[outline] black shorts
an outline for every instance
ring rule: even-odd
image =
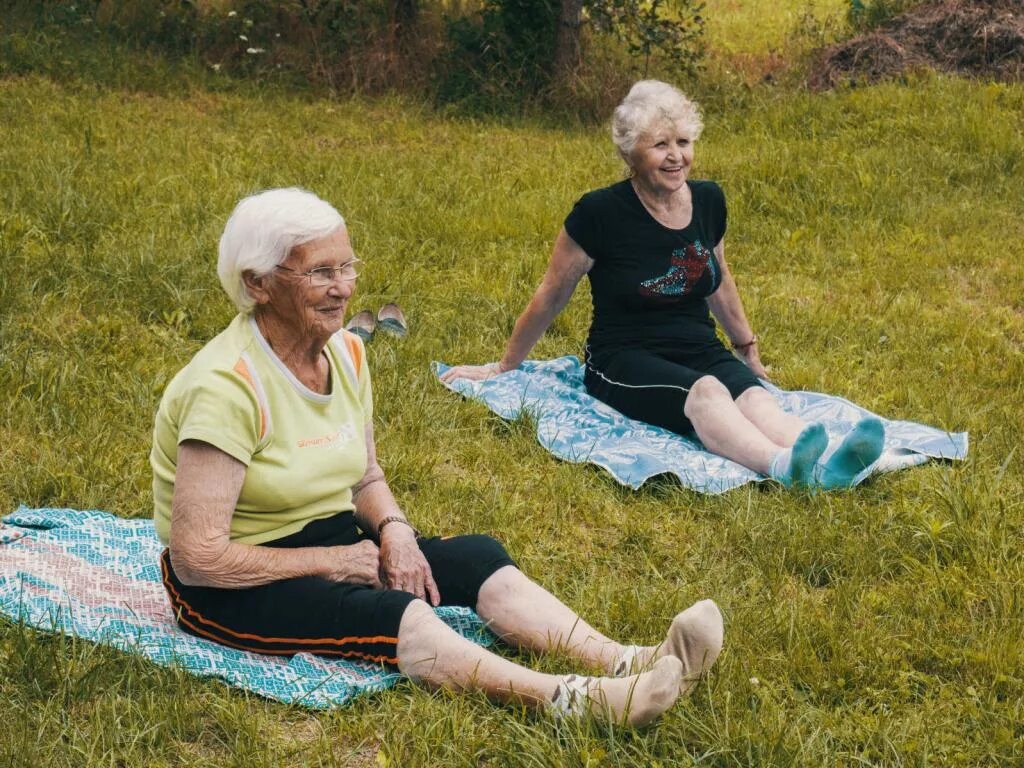
[[[397,645],[399,625],[406,607],[416,598],[410,593],[330,580],[313,576],[279,581],[253,588],[227,589],[183,585],[172,570],[168,549],[161,554],[163,581],[179,626],[186,632],[234,648],[275,655],[292,655],[303,652],[397,665]],[[431,568],[443,604],[475,608],[480,587],[496,570],[514,563],[500,543],[485,535],[419,538],[419,546]],[[353,513],[342,513],[328,519],[313,521],[295,534],[261,545],[269,547],[299,547],[349,545],[370,538],[358,530]]]
[[[663,353],[639,348],[587,356],[584,383],[590,394],[630,418],[646,422],[685,435],[692,433],[694,427],[684,413],[684,405],[690,389],[697,380],[710,374],[725,386],[734,400],[749,388],[763,386],[749,367],[720,344],[695,354]]]

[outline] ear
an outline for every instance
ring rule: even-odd
[[[631,160],[631,153],[619,149],[618,151],[620,156],[622,160],[630,171],[632,173],[634,169],[634,166]]]
[[[270,299],[269,284],[270,275],[258,275],[251,270],[247,270],[242,273],[242,279],[247,291],[256,303],[260,305],[269,303]]]

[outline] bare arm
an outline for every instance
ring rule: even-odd
[[[541,283],[516,323],[500,362],[495,366],[457,366],[445,372],[441,379],[446,382],[458,378],[482,379],[517,368],[527,356],[554,319],[567,304],[580,280],[591,268],[594,262],[579,245],[562,228],[557,236],[549,264]]]
[[[398,517],[406,519],[391,491],[376,456],[374,432],[372,422],[365,426],[365,439],[367,451],[367,470],[353,490],[353,500],[356,507],[356,513],[361,529],[376,537],[380,522],[386,517]],[[410,526],[394,524],[398,527],[411,530]]]
[[[410,592],[436,606],[440,603],[440,596],[430,568],[416,541],[415,532],[395,500],[376,457],[374,433],[372,423],[368,423],[364,429],[367,449],[367,471],[352,492],[360,527],[372,536],[377,537],[380,524],[387,518],[399,518],[402,522],[396,521],[388,522],[380,533],[379,540],[382,580],[388,588]]]
[[[748,344],[755,336],[746,317],[735,281],[725,260],[723,238],[714,249],[722,274],[721,282],[718,289],[707,299],[711,311],[722,326],[730,340],[737,354],[751,369],[758,377],[767,378],[767,374],[760,360],[756,341],[752,344]]]
[[[246,466],[210,444],[198,441],[184,441],[179,447],[171,518],[170,547],[171,563],[179,579],[187,585],[226,588],[248,588],[286,579],[307,576],[318,576],[338,581],[348,581],[379,587],[377,547],[370,541],[348,546],[281,549],[230,542],[230,523],[245,476]]]

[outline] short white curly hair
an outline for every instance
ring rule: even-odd
[[[612,122],[612,140],[624,160],[627,160],[641,137],[663,122],[675,123],[682,122],[691,140],[696,141],[704,128],[698,105],[673,86],[665,82],[654,80],[643,80],[635,83],[621,103],[615,109]]]
[[[267,190],[244,198],[237,205],[227,221],[219,243],[218,273],[223,289],[242,313],[252,313],[256,303],[247,290],[243,277],[245,271],[260,276],[268,274],[285,260],[293,248],[328,235],[345,225],[344,219],[335,208],[311,192],[295,187]]]

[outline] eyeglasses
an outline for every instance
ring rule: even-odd
[[[359,273],[357,265],[363,263],[358,259],[353,259],[340,266],[336,267],[319,267],[306,272],[300,272],[282,265],[278,265],[274,268],[294,273],[307,278],[310,285],[317,288],[324,288],[333,284],[336,280],[349,281],[356,279]]]

